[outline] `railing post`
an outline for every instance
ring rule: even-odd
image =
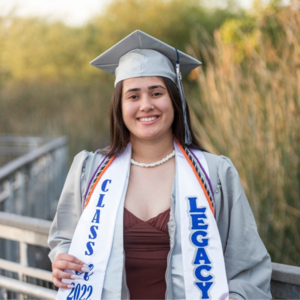
[[[6,300],[8,299],[7,290],[4,288],[0,289],[0,291],[1,299]]]
[[[20,242],[20,263],[24,266],[28,266],[27,253],[27,244],[23,242]]]
[[[27,244],[23,242],[19,242],[20,261],[20,264],[27,267],[28,266],[27,253]],[[25,281],[26,283],[26,278],[23,277],[25,277],[22,271],[19,271],[18,274],[20,282],[21,281]],[[19,294],[19,296],[21,300],[25,299],[24,295],[23,294]]]
[[[4,210],[5,212],[14,213],[14,185],[13,176],[11,175],[8,179],[8,197],[4,204]],[[16,261],[16,252],[13,246],[14,242],[10,240],[7,240],[5,243],[5,259]]]
[[[28,164],[28,195],[26,200],[25,198],[26,206],[26,215],[28,216],[32,216],[33,214],[33,209],[32,204],[34,197],[34,184],[33,167],[33,163],[29,163],[31,164]]]
[[[19,180],[19,191],[18,195],[19,205],[19,213],[22,215],[26,214],[25,213],[25,206],[26,204],[24,200],[25,198],[25,171],[23,167],[18,174]]]

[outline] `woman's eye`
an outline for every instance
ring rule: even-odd
[[[156,92],[152,94],[155,98],[156,97],[162,95],[160,92]]]
[[[129,99],[134,99],[134,100],[138,98],[138,96],[136,95],[133,95],[129,96]]]

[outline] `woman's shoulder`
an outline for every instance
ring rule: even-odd
[[[230,158],[227,157],[223,155],[218,155],[203,151],[202,152],[207,162],[209,170],[212,170],[213,172],[217,172],[218,174],[223,173],[231,172],[236,174],[237,176],[238,174],[238,173],[235,167]]]
[[[86,177],[91,177],[90,173],[92,173],[97,167],[100,163],[104,156],[97,151],[93,152],[85,150],[82,150],[82,151],[75,155],[73,159],[73,160],[69,173],[73,174],[77,174],[81,177],[81,181],[86,179]]]
[[[217,155],[202,151],[203,154],[206,160],[209,172],[209,177],[214,191],[217,191],[221,186],[224,189],[229,190],[236,189],[240,189],[240,180],[238,172],[231,160],[231,159],[223,155]]]
[[[103,156],[99,151],[99,150],[94,151],[96,152],[85,150],[83,150],[81,151],[75,155],[73,161],[78,163],[79,162],[83,160],[90,159],[98,159],[100,160]]]
[[[85,150],[82,150],[74,156],[73,160],[72,167],[85,169],[87,166],[87,165],[91,167],[94,165],[98,165],[103,157],[103,156],[98,150],[94,152]]]
[[[75,154],[71,168],[69,172],[75,179],[75,180],[80,186],[81,193],[82,197],[84,197],[85,192],[88,186],[88,184],[104,157],[99,151],[92,152],[92,151],[83,150],[76,155]],[[80,200],[82,201],[83,198]]]

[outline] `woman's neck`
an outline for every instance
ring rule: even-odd
[[[132,148],[132,157],[135,161],[143,163],[152,163],[160,160],[164,158],[171,153],[174,149],[173,136],[165,137],[161,139],[151,140],[143,140],[131,138]]]

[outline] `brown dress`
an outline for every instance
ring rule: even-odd
[[[144,221],[138,218],[125,208],[124,211],[124,237],[125,263],[127,284],[130,294],[130,299],[165,299],[166,286],[165,277],[167,262],[167,258],[170,248],[170,243],[167,224],[169,220],[170,209],[147,221]]]

